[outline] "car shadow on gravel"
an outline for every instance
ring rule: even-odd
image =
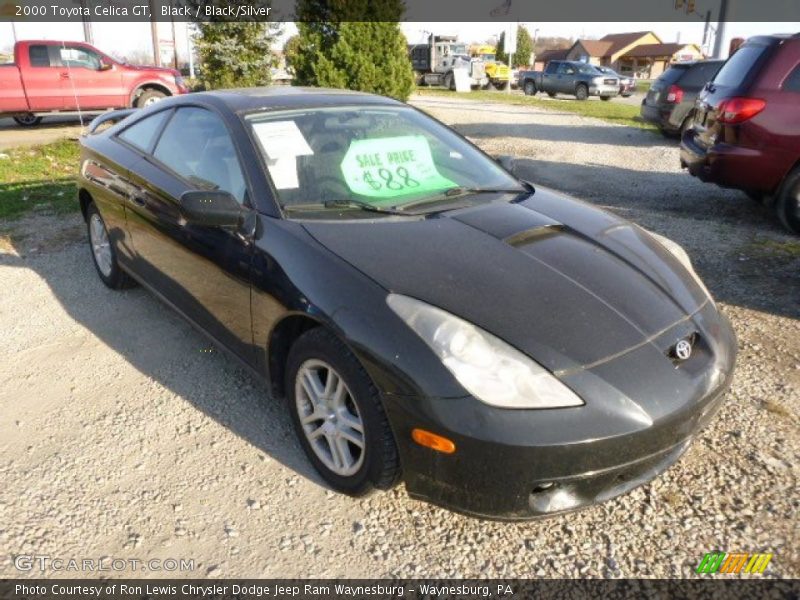
[[[462,135],[476,140],[501,138],[559,142],[621,146],[646,147],[662,146],[673,148],[677,141],[666,139],[657,132],[628,126],[592,126],[578,125],[572,126],[526,123],[507,124],[495,123],[488,130],[485,123],[456,123],[449,125]]]
[[[533,183],[567,193],[613,212],[646,228],[675,240],[687,250],[697,271],[715,298],[726,303],[800,320],[800,240],[783,229],[771,210],[754,202],[741,192],[723,189],[694,179],[684,172],[660,172],[640,171],[598,164],[578,164],[519,158],[515,165],[516,175]]]
[[[57,247],[46,247],[26,236],[23,243],[13,241],[0,245],[0,270],[10,268],[30,269],[46,282],[55,298],[70,317],[85,328],[147,378],[195,407],[266,455],[303,477],[323,487],[327,487],[308,462],[297,441],[284,401],[271,398],[267,384],[225,353],[220,351],[175,312],[142,287],[113,291],[103,285],[96,273],[84,239],[85,228],[76,217],[61,220],[72,234]],[[208,451],[199,447],[193,437],[187,437],[184,446],[192,451]]]

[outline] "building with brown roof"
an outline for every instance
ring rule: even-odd
[[[672,62],[700,59],[703,55],[698,46],[694,44],[665,43],[654,33],[649,31],[627,33],[609,34],[598,40],[577,40],[567,53],[565,60],[585,61],[590,64],[608,66],[625,75],[650,79],[658,77]]]
[[[562,49],[553,49],[545,50],[535,55],[533,69],[536,70],[543,70],[548,61],[555,60],[567,60],[567,54],[570,50],[570,48],[564,48]]]
[[[671,63],[676,62],[702,59],[703,55],[699,47],[694,44],[668,43],[660,43],[658,44],[645,44],[636,46],[620,57],[619,62],[622,68],[640,78],[654,79],[666,70]]]

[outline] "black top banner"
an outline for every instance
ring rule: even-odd
[[[800,0],[523,0],[402,0],[403,14],[398,20],[393,2],[384,0],[222,0],[0,0],[0,21],[69,22],[88,20],[101,22],[108,21],[323,21],[332,20],[341,21],[476,22],[642,22],[696,22],[705,20],[718,21],[721,8],[727,21],[756,22],[781,22],[800,21]]]
[[[525,580],[515,579],[469,580],[465,579],[437,580],[355,580],[201,579],[183,580],[177,579],[139,580],[123,579],[0,580],[0,600],[82,600],[86,599],[121,600],[157,599],[164,600],[242,600],[285,599],[300,600],[385,599],[422,600],[432,599],[489,600],[506,600],[621,599],[663,598],[672,600],[721,599],[728,600],[769,598],[774,600],[797,599],[800,587],[797,581],[762,579],[744,579],[735,577],[687,580]]]

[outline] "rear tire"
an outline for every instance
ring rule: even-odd
[[[547,95],[551,98],[555,98],[557,94],[554,92],[547,92]]]
[[[535,96],[537,92],[536,86],[533,81],[526,81],[523,86],[523,91],[525,95],[531,96]]]
[[[584,84],[579,84],[576,88],[576,94],[575,92],[576,99],[580,101],[586,101],[589,95],[588,87]]]
[[[800,167],[796,167],[787,177],[782,185],[775,204],[775,209],[780,220],[785,228],[796,235],[800,235]]]
[[[136,99],[136,108],[143,108],[155,103],[161,100],[166,97],[166,94],[160,91],[156,90],[146,90]]]
[[[28,114],[14,116],[13,119],[18,125],[25,127],[30,127],[38,125],[42,121],[42,117],[38,117],[31,113],[26,113]]]
[[[292,346],[287,361],[285,388],[287,392],[287,404],[300,443],[309,459],[322,478],[336,491],[355,496],[364,495],[374,489],[390,489],[397,481],[400,474],[399,456],[392,432],[378,391],[358,360],[341,340],[328,330],[320,327],[304,333]]]
[[[119,266],[114,248],[111,243],[105,223],[93,202],[88,205],[86,212],[87,232],[92,259],[99,277],[104,284],[111,289],[117,290],[132,286],[133,282]]]

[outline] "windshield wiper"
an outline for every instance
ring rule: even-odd
[[[455,187],[449,189],[438,195],[395,206],[394,208],[402,209],[404,211],[408,208],[433,203],[450,200],[471,194],[488,193],[506,193],[521,194],[526,193],[526,189],[495,189],[479,188]]]
[[[336,200],[328,200],[321,203],[290,205],[283,205],[283,208],[290,211],[295,210],[307,210],[322,207],[326,209],[335,208],[357,208],[367,211],[388,214],[403,215],[408,216],[408,214],[398,210],[393,207],[379,207],[365,201],[354,199],[338,199]]]

